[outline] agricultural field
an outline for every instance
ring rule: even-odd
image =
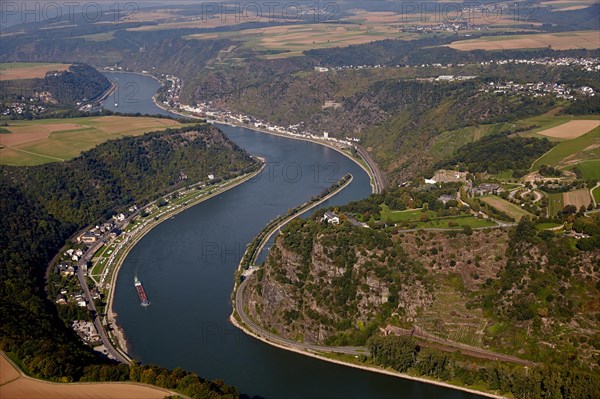
[[[487,321],[481,309],[468,309],[465,305],[467,302],[467,297],[461,293],[464,287],[454,287],[451,285],[460,286],[460,281],[453,284],[454,280],[462,279],[458,276],[451,276],[448,282],[441,283],[436,291],[435,299],[431,306],[423,310],[421,314],[415,318],[415,324],[427,331],[441,338],[465,344],[480,347],[483,345],[483,332],[487,324]]]
[[[540,230],[554,229],[559,227],[563,225],[562,224],[553,222],[543,222],[535,225],[536,229],[542,231]]]
[[[573,139],[581,136],[589,132],[600,125],[600,120],[573,120],[545,130],[543,130],[538,132],[539,135],[562,139]]]
[[[238,13],[218,13],[209,7],[200,9],[196,14],[193,9],[182,9],[170,8],[146,10],[139,10],[129,15],[123,16],[119,22],[124,23],[142,23],[143,25],[125,29],[128,31],[153,31],[179,29],[207,29],[238,25],[247,23],[282,22],[286,22],[282,15],[264,13],[251,7],[246,7],[242,16]],[[144,23],[154,23],[149,25]]]
[[[539,169],[540,165],[544,164],[552,166],[565,167],[574,165],[584,161],[598,159],[600,156],[600,127],[597,127],[587,133],[575,138],[561,142],[533,163],[531,170],[535,170]]]
[[[131,399],[161,399],[176,393],[160,388],[142,384],[126,383],[52,383],[24,376],[2,354],[0,358],[0,397],[15,399],[46,399],[50,398],[77,399],[85,398],[92,399],[126,398]]]
[[[531,217],[533,215],[528,212],[524,210],[519,206],[512,203],[497,196],[491,195],[493,196],[485,196],[479,197],[482,201],[500,211],[508,215],[517,221],[519,221],[522,217],[527,216]]]
[[[592,201],[590,195],[589,189],[580,189],[572,191],[562,193],[563,197],[563,201],[564,205],[574,205],[579,210],[582,206],[586,208]]]
[[[284,52],[275,56],[296,56],[307,50],[334,47],[342,47],[357,44],[361,44],[379,40],[397,38],[410,39],[415,38],[417,34],[401,33],[396,29],[383,25],[366,26],[355,24],[342,25],[338,24],[321,23],[319,24],[311,24],[276,26],[269,26],[261,28],[234,31],[196,34],[187,36],[184,38],[201,40],[208,39],[226,38],[244,42],[246,46],[267,50],[274,50]]]
[[[62,161],[76,157],[82,152],[110,139],[139,135],[152,131],[164,130],[171,127],[182,126],[178,121],[164,118],[113,116],[102,116],[100,117],[90,117],[66,119],[47,119],[28,121],[10,121],[8,126],[2,127],[10,133],[0,133],[0,163],[19,166],[28,165],[37,165],[50,162]]]
[[[497,224],[489,220],[475,218],[473,215],[463,215],[465,216],[447,217],[434,219],[426,222],[418,222],[415,228],[439,228],[443,229],[469,227],[474,228],[491,227]]]
[[[50,63],[36,63],[17,62],[13,63],[0,63],[0,81],[9,80],[44,78],[47,72],[54,71],[63,71],[68,70],[71,64]]]
[[[551,48],[555,50],[582,49],[580,48],[591,49],[600,48],[600,35],[598,31],[575,31],[573,32],[547,33],[524,35],[515,35],[493,36],[453,42],[447,46],[457,50],[467,51],[476,50],[501,50],[518,49],[541,48]]]
[[[432,8],[426,7],[419,7],[413,11],[407,6],[405,12],[401,13],[390,11],[370,11],[362,9],[356,9],[352,10],[352,15],[343,18],[340,20],[355,23],[376,25],[377,24],[393,26],[395,27],[403,25],[434,25],[439,24],[442,19],[440,17],[441,13],[447,17],[455,12],[455,5],[451,2],[446,6],[440,3],[439,7],[432,6]],[[499,28],[503,31],[514,31],[514,29],[509,26],[520,23],[508,13],[490,18],[482,13],[469,13],[468,21],[473,24],[484,24],[494,30]],[[464,18],[465,22],[468,19]]]
[[[516,134],[523,137],[547,138],[551,141],[556,142],[578,137],[590,131],[594,128],[600,126],[600,120],[597,116],[587,115],[573,117],[569,115],[554,115],[552,111],[546,114],[510,122],[502,122],[490,124],[482,124],[444,132],[434,138],[434,142],[431,148],[431,154],[436,161],[452,156],[458,148],[466,144],[479,140],[487,135],[513,132],[517,130],[529,129]]]
[[[485,136],[492,134],[501,132],[507,123],[498,123],[485,125],[471,126],[455,130],[447,131],[444,132],[434,138],[434,143],[431,148],[431,154],[435,160],[441,160],[452,156],[458,148],[469,143],[479,140]]]

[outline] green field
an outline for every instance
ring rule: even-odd
[[[531,216],[533,215],[524,210],[519,206],[501,198],[497,196],[491,195],[493,196],[482,196],[481,199],[482,201],[496,209],[508,215],[517,221],[519,221],[522,217],[527,216]]]
[[[536,229],[539,230],[543,230],[555,228],[563,225],[559,224],[561,223],[547,222],[542,222],[544,223],[539,223],[535,225]]]
[[[537,170],[543,164],[553,166],[561,166],[562,161],[568,157],[570,162],[598,159],[600,156],[600,147],[593,147],[600,144],[600,126],[587,133],[577,138],[561,142],[533,163],[531,170]]]
[[[597,187],[592,190],[592,192],[593,196],[596,202],[596,204],[600,203],[600,186]]]
[[[472,126],[450,131],[446,131],[435,137],[434,142],[431,148],[431,153],[435,160],[439,160],[450,157],[454,154],[456,150],[462,146],[480,139],[487,135],[500,132],[508,124],[504,123],[497,123],[486,125]]]
[[[526,137],[546,138],[551,141],[558,142],[563,140],[545,136],[536,133],[562,124],[573,120],[586,119],[597,119],[597,116],[591,115],[572,116],[570,115],[538,115],[540,116],[531,117],[510,122],[502,122],[491,124],[484,124],[476,126],[472,126],[450,131],[446,131],[437,136],[431,148],[431,154],[435,160],[440,160],[451,156],[455,153],[456,149],[464,145],[478,140],[488,135],[500,133],[506,133],[518,130],[532,128],[518,133],[519,136]]]
[[[591,160],[585,161],[575,165],[579,169],[582,174],[584,179],[589,180],[600,180],[600,159],[595,159]]]
[[[394,211],[390,210],[388,206],[382,203],[381,208],[381,220],[386,222],[397,223],[402,222],[419,221],[422,215],[426,214],[430,218],[434,218],[437,216],[435,212],[431,211],[424,212],[420,209],[413,209],[401,211]]]
[[[90,149],[99,144],[111,139],[140,135],[151,131],[155,131],[190,125],[183,125],[176,121],[164,118],[112,116],[92,117],[61,119],[48,119],[29,121],[10,121],[9,126],[3,127],[11,133],[0,135],[0,164],[23,166],[37,165],[46,163],[66,160],[76,157],[82,152]]]
[[[488,220],[482,219],[478,219],[471,215],[464,215],[466,216],[461,216],[442,218],[435,219],[427,222],[418,222],[416,228],[441,228],[445,229],[450,228],[459,228],[463,227],[468,226],[472,228],[491,227],[497,224]],[[457,225],[450,226],[450,222]]]
[[[551,194],[545,194],[548,196],[549,202],[549,212],[551,216],[557,215],[557,214],[564,209],[563,193],[555,193]]]
[[[400,211],[391,211],[387,205],[383,204],[381,214],[381,220],[393,223],[414,223],[416,228],[458,228],[468,226],[474,228],[494,226],[494,222],[486,220],[478,219],[471,215],[464,215],[448,217],[438,217],[436,211],[423,211],[420,209],[415,209]],[[425,214],[429,219],[429,221],[420,221]],[[455,226],[449,226],[452,222]]]

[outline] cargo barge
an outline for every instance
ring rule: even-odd
[[[134,283],[138,296],[139,297],[141,306],[146,307],[150,305],[147,295],[142,284],[139,279],[135,276],[135,283]]]

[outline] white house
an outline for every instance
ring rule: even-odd
[[[327,221],[327,222],[335,225],[339,224],[340,221],[338,216],[334,213],[329,211],[325,213],[322,219],[322,221]]]

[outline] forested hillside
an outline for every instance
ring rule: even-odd
[[[49,92],[53,101],[60,107],[74,107],[78,103],[90,101],[100,96],[110,87],[110,83],[106,77],[89,65],[83,64],[74,64],[66,71],[54,73],[50,73],[44,78],[12,80],[4,80],[0,81],[1,102],[15,101],[19,99],[33,96],[37,93]]]
[[[374,359],[364,361],[442,379],[452,380],[513,394],[518,398],[542,398],[549,394],[562,398],[593,398],[600,394],[600,386],[596,383],[600,365],[600,314],[594,302],[600,294],[599,260],[600,217],[578,219],[592,236],[589,246],[574,247],[575,239],[539,231],[531,220],[525,218],[516,227],[492,230],[436,231],[399,231],[397,226],[376,230],[346,224],[334,225],[320,221],[321,212],[309,219],[292,221],[278,237],[264,265],[250,280],[244,293],[249,315],[265,328],[286,338],[302,342],[332,345],[369,345]],[[527,380],[522,368],[448,354],[426,343],[394,342],[394,329],[411,332],[415,328],[440,339],[504,353],[538,363],[528,371],[536,378]],[[374,203],[392,203],[393,194],[386,194],[364,205],[368,208]],[[339,210],[361,209],[360,202]],[[387,337],[380,337],[382,329],[393,333]],[[571,366],[568,371],[558,368],[568,362]]]
[[[58,319],[55,308],[47,301],[44,290],[44,274],[48,263],[70,235],[87,224],[100,221],[134,203],[144,203],[167,191],[207,178],[207,172],[224,179],[256,167],[256,162],[215,128],[209,125],[198,125],[189,128],[159,132],[107,142],[70,161],[26,168],[2,167],[0,181],[2,219],[0,229],[0,310],[2,318],[0,348],[18,357],[28,372],[37,377],[62,381],[91,380],[131,380],[155,383],[143,376],[165,374],[158,385],[174,388],[178,387],[194,397],[214,397],[226,393],[231,397],[237,396],[236,391],[222,384],[208,383],[181,370],[169,378],[167,371],[143,368],[130,375],[129,366],[114,367],[82,343],[72,330]]]
[[[546,139],[515,137],[500,134],[487,136],[473,143],[466,144],[458,149],[455,156],[449,160],[435,165],[438,167],[458,166],[460,168],[475,173],[486,172],[491,174],[495,174],[509,169],[514,170],[527,171],[533,161],[548,151],[553,147],[552,143]]]

